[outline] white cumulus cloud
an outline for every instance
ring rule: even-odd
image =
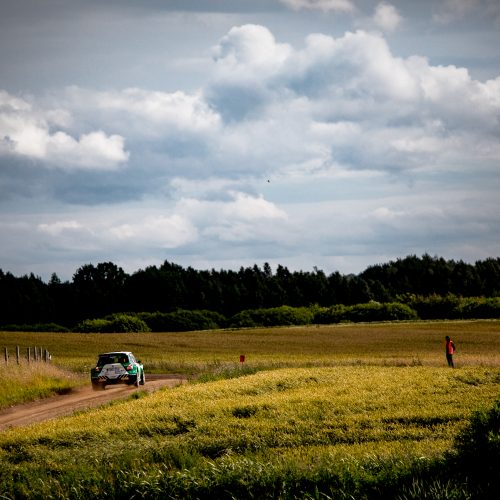
[[[402,18],[397,9],[393,5],[383,2],[378,4],[373,17],[373,21],[376,26],[384,31],[392,32],[398,28],[402,22]]]
[[[129,88],[119,92],[103,92],[95,95],[96,104],[99,109],[110,111],[119,111],[136,116],[158,125],[169,125],[185,131],[201,131],[218,127],[220,118],[207,104],[202,98],[200,94],[188,94],[181,91],[170,93],[155,91],[148,91],[136,88]]]
[[[199,200],[194,198],[181,199],[177,206],[177,210],[199,227],[201,233],[204,237],[226,241],[263,241],[274,240],[280,236],[276,229],[276,224],[286,223],[287,215],[285,211],[261,196],[253,196],[239,192],[231,192],[231,199],[224,201]]]
[[[124,138],[118,135],[107,136],[103,131],[97,131],[86,134],[82,134],[77,140],[67,134],[62,132],[57,132],[53,135],[49,135],[46,140],[46,150],[45,158],[50,161],[54,162],[58,165],[72,167],[106,169],[114,169],[122,163],[126,162],[129,157],[129,153],[125,151]]]
[[[136,246],[143,247],[175,248],[194,241],[198,238],[198,233],[196,227],[186,218],[178,214],[170,215],[152,215],[146,216],[143,220],[121,224],[111,227],[109,231],[112,236],[116,237],[119,241]]]
[[[35,109],[27,100],[12,96],[4,91],[0,91],[0,154],[13,154],[38,160],[42,160],[46,165],[69,169],[80,168],[105,169],[114,169],[128,160],[129,154],[125,149],[124,138],[118,135],[108,135],[101,130],[83,134],[76,138],[61,130],[52,131],[54,125],[69,121],[68,114],[62,110],[53,110],[46,113],[42,110]]]
[[[473,79],[466,68],[453,66],[433,66],[422,56],[396,57],[382,34],[360,30],[337,37],[316,33],[306,37],[304,46],[299,48],[280,42],[267,27],[256,25],[242,25],[230,29],[213,50],[214,56],[207,85],[194,93],[156,91],[134,88],[112,91],[96,91],[72,87],[58,100],[55,96],[53,108],[61,111],[52,115],[60,122],[85,123],[93,132],[58,130],[45,115],[36,114],[28,101],[10,96],[1,113],[4,136],[1,147],[62,165],[71,161],[74,167],[83,168],[85,164],[113,169],[128,159],[125,143],[142,147],[133,158],[147,169],[150,160],[179,179],[236,179],[288,174],[300,175],[300,170],[317,173],[344,170],[405,170],[433,166],[438,169],[459,168],[475,158],[484,160],[480,168],[489,168],[497,155],[500,107],[500,78],[482,82]],[[116,130],[120,134],[108,135],[103,130]],[[391,7],[383,2],[378,8]],[[232,187],[240,190],[242,182]]]
[[[321,159],[330,148],[331,158],[353,167],[372,165],[413,165],[418,158],[410,154],[439,151],[441,157],[456,158],[460,156],[471,159],[476,155],[493,157],[497,150],[495,137],[499,131],[500,101],[499,79],[482,82],[472,79],[467,69],[453,66],[433,66],[424,58],[416,56],[406,58],[394,57],[384,36],[357,30],[338,38],[319,34],[308,36],[304,49],[294,50],[289,49],[279,64],[270,65],[274,71],[261,74],[260,84],[263,90],[260,95],[258,118],[243,116],[239,125],[231,127],[232,143],[255,159],[255,149],[265,145],[268,155],[279,155],[281,163],[288,161],[281,139],[285,138],[296,159],[316,154]],[[245,58],[240,59],[235,50],[232,63],[245,66]],[[252,29],[245,34],[251,38],[257,33]],[[274,61],[273,50],[269,50],[269,61]],[[224,82],[222,78],[216,83],[224,89]],[[272,138],[269,151],[266,137]],[[260,55],[258,65],[266,65]],[[237,85],[233,77],[229,77],[233,86]],[[478,146],[470,150],[475,141]],[[270,38],[271,48],[275,42]]]

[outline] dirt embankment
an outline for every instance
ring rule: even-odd
[[[60,395],[8,408],[0,411],[0,431],[13,427],[29,425],[33,423],[71,414],[78,411],[97,406],[116,399],[123,399],[128,397],[136,391],[142,391],[153,392],[163,387],[174,387],[181,384],[186,383],[187,379],[183,377],[174,375],[147,375],[146,384],[140,388],[124,385],[109,386],[103,391],[93,391],[90,385],[90,380],[88,386],[75,389],[64,395]]]

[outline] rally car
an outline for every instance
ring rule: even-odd
[[[99,354],[95,367],[91,369],[91,382],[94,390],[104,390],[106,385],[117,384],[121,383],[138,386],[144,385],[145,381],[144,367],[140,360],[136,360],[135,356],[131,352],[125,351],[119,351]]]

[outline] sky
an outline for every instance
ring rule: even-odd
[[[167,261],[200,269],[232,269],[269,263],[274,270],[279,263],[292,270],[359,273],[369,266],[412,255],[427,254],[471,263],[500,255],[500,2],[496,0],[422,0],[418,1],[313,0],[0,0],[0,269],[18,276],[33,273],[47,281],[53,273],[68,281],[81,265],[112,261],[129,273]]]

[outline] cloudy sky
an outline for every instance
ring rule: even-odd
[[[407,0],[387,2],[361,0],[0,0],[0,269],[21,275],[32,272],[46,280],[55,272],[66,281],[83,264],[111,261],[130,272],[167,260],[199,269],[232,269],[266,262],[295,270],[358,273],[370,265],[409,255],[425,253],[470,262],[500,255],[500,7],[498,0]]]

